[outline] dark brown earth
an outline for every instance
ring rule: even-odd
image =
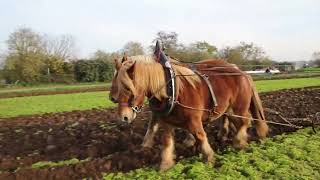
[[[155,146],[151,149],[142,149],[140,145],[147,127],[147,122],[149,118],[149,112],[143,111],[138,117],[131,126],[118,123],[115,109],[94,109],[85,111],[76,111],[64,113],[52,113],[42,115],[0,119],[0,172],[1,170],[0,179],[79,179],[87,177],[91,177],[96,178],[100,177],[102,172],[126,171],[147,166],[156,166],[160,159],[159,155],[161,147],[159,132],[156,138]],[[303,123],[298,119],[293,120],[292,118],[306,118],[316,120],[315,114],[320,111],[320,88],[307,88],[303,89],[286,90],[262,94],[261,97],[263,101],[264,107],[278,111],[289,120],[298,125],[310,125],[310,123]],[[181,143],[185,135],[183,131],[177,129],[176,134],[176,148],[177,160],[199,154],[199,152],[196,147],[187,148]],[[91,158],[87,161],[73,165],[65,165],[57,167],[48,167],[40,169],[33,169],[29,166],[39,161],[58,161],[71,159],[73,158],[84,159]],[[222,150],[225,146],[219,143],[217,136],[217,128],[213,122],[212,124],[206,124],[206,131],[211,144],[213,148]],[[295,131],[295,128],[275,125],[270,124],[271,131],[269,136]],[[268,121],[280,122],[285,122],[275,115],[266,112]]]

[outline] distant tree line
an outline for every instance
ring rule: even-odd
[[[106,52],[102,50],[98,50],[90,57],[86,59],[78,59],[75,55],[75,43],[72,35],[63,35],[55,37],[40,34],[29,28],[21,28],[11,33],[7,41],[7,52],[0,54],[0,58],[4,59],[0,73],[0,78],[5,79],[7,83],[40,83],[55,82],[59,83],[86,82],[92,82],[97,81],[102,82],[111,80],[113,76],[114,70],[113,60],[118,57],[121,57],[125,51],[130,56],[147,54],[151,54],[156,40],[159,40],[165,48],[165,52],[171,56],[186,62],[193,62],[210,58],[221,58],[238,65],[250,65],[251,68],[261,68],[261,65],[268,66],[275,64],[266,54],[262,48],[252,43],[241,42],[239,45],[231,47],[228,46],[221,49],[205,41],[198,41],[188,44],[183,44],[178,41],[178,34],[174,32],[169,32],[159,31],[156,35],[148,49],[144,49],[141,43],[131,41],[125,44],[121,50],[114,52]],[[313,53],[314,63],[320,62],[320,53]]]

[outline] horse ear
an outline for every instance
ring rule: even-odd
[[[125,70],[127,71],[133,68],[134,64],[135,64],[135,60],[130,60],[132,59],[128,60],[123,64]]]
[[[124,52],[124,57],[123,55],[122,63],[128,60],[128,57],[126,52]]]
[[[114,59],[115,65],[115,67],[117,71],[121,68],[122,64],[123,63],[121,63],[119,58],[115,58],[117,59]]]

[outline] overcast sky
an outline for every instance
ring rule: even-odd
[[[0,50],[5,50],[5,42],[13,31],[20,27],[29,27],[38,32],[51,35],[70,34],[75,37],[78,56],[87,57],[99,48],[108,52],[119,50],[128,41],[139,41],[145,46],[149,46],[156,33],[161,30],[168,31],[174,31],[178,33],[180,42],[185,43],[204,40],[215,45],[219,48],[236,45],[241,41],[253,42],[264,48],[268,55],[275,60],[287,60],[291,61],[302,60],[309,60],[313,51],[320,51],[320,0],[192,0],[84,0],[0,0]]]

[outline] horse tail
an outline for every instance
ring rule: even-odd
[[[256,127],[256,131],[259,138],[263,138],[267,136],[269,129],[267,124],[261,100],[255,87],[252,79],[249,75],[248,77],[252,90],[252,94],[250,106],[250,110],[253,118],[258,119],[255,121]]]

